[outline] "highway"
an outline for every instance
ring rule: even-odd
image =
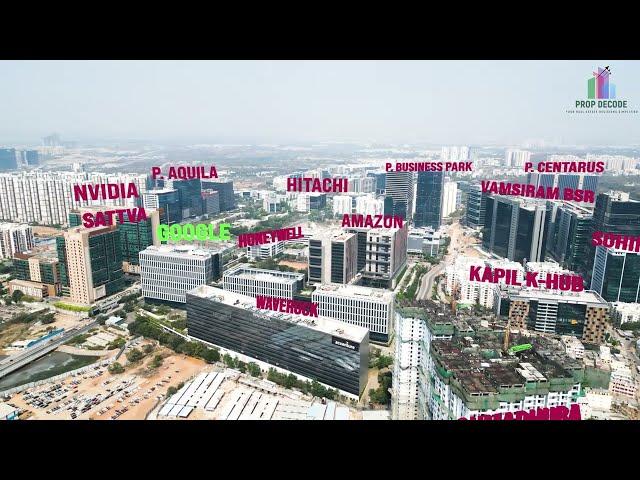
[[[1,378],[21,368],[54,350],[64,343],[76,336],[84,333],[94,327],[98,326],[98,322],[94,321],[85,325],[78,329],[67,330],[62,336],[59,336],[27,349],[19,354],[10,356],[4,359],[0,363],[0,378]]]

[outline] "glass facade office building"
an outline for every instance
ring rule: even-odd
[[[598,194],[596,201],[591,229],[591,233],[598,231],[608,233],[637,236],[640,235],[640,202],[629,199],[629,195],[622,192],[612,191]],[[588,245],[589,249],[587,268],[588,272],[595,276],[594,269],[596,248],[589,243]]]
[[[319,382],[328,386],[359,397],[366,385],[369,353],[369,334],[367,329],[343,324],[334,320],[304,317],[255,308],[256,299],[206,286],[202,286],[186,293],[187,325],[190,336],[270,365]],[[359,337],[347,336],[341,333],[350,330],[359,332]],[[332,325],[332,329],[311,326],[311,319],[317,324]]]
[[[593,273],[591,283],[591,289],[597,291],[607,302],[619,302],[636,303],[640,301],[640,254],[633,252],[627,252],[619,249],[597,246],[595,255]]]
[[[485,223],[486,203],[487,195],[482,195],[481,185],[471,185],[466,192],[466,207],[465,222],[468,227],[473,228],[483,228]]]
[[[483,248],[499,256],[516,262],[531,261],[544,261],[547,238],[547,224],[546,220],[549,208],[544,203],[511,199],[492,195],[487,197],[486,204],[485,224],[483,230]]]
[[[414,225],[419,228],[422,227],[431,227],[436,230],[440,228],[442,220],[441,216],[444,185],[444,172],[438,171],[433,172],[418,172],[417,177],[416,204],[414,219]]]

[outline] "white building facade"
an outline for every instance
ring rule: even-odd
[[[186,303],[185,295],[187,291],[211,282],[214,278],[213,253],[209,251],[198,249],[192,246],[174,246],[165,245],[157,247],[152,245],[139,253],[140,262],[142,295],[146,298],[178,303]]]

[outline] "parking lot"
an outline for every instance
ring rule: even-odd
[[[107,371],[108,362],[101,362],[88,371],[59,381],[46,384],[12,396],[10,401],[18,407],[28,412],[21,418],[46,419],[93,419],[97,420],[142,419],[163,399],[169,386],[175,386],[191,377],[206,365],[203,361],[172,353],[164,359],[163,363],[159,368],[149,371],[147,367],[153,355],[134,365],[121,374],[112,375]],[[122,356],[119,361],[126,364],[126,359]]]

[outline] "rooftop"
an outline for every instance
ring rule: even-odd
[[[224,277],[236,277],[256,280],[260,280],[287,284],[296,282],[304,279],[304,274],[302,273],[286,272],[252,268],[241,265],[224,272]]]
[[[169,255],[175,257],[182,258],[203,257],[207,257],[217,252],[207,250],[191,245],[169,245],[153,246],[153,245],[140,252],[141,254],[160,255]]]
[[[566,355],[560,342],[544,337],[521,337],[517,335],[511,335],[511,345],[531,343],[534,348],[515,354],[506,354],[501,350],[502,336],[501,332],[494,332],[472,338],[468,337],[455,336],[450,340],[433,340],[432,350],[439,375],[448,378],[453,378],[467,396],[472,396],[503,393],[505,389],[520,389],[523,393],[525,384],[533,382],[544,388],[554,388],[558,384],[560,389],[577,382],[574,378],[574,372],[581,371],[583,367],[580,361],[572,359]]]
[[[555,301],[563,303],[575,303],[596,304],[599,306],[608,306],[607,302],[596,292],[592,290],[585,290],[580,292],[553,290],[544,290],[522,287],[508,288],[508,296],[512,299],[540,300]]]
[[[353,285],[338,285],[324,284],[317,287],[313,294],[322,294],[334,296],[338,296],[356,298],[362,298],[371,301],[389,302],[394,300],[395,294],[389,290]]]
[[[365,328],[348,324],[339,321],[324,317],[311,317],[256,308],[256,298],[220,289],[205,285],[202,285],[192,290],[188,291],[187,294],[207,299],[227,305],[247,310],[256,315],[264,317],[282,320],[307,327],[311,329],[337,336],[358,343],[362,342],[369,331]]]

